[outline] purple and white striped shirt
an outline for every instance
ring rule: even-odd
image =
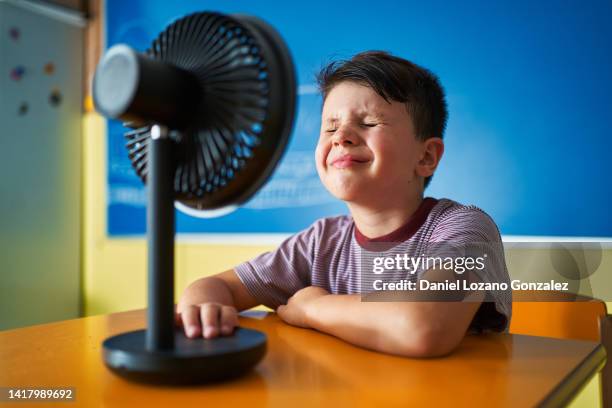
[[[483,242],[496,244],[502,250],[490,252],[487,267],[477,276],[484,282],[509,282],[499,231],[493,220],[482,210],[474,206],[467,206],[448,199],[425,198],[418,209],[404,226],[382,237],[369,239],[358,230],[351,216],[347,215],[319,219],[309,227],[283,241],[277,249],[260,255],[235,267],[235,271],[251,295],[263,304],[273,309],[287,302],[294,293],[303,288],[312,285],[321,287],[333,294],[361,294],[362,283],[361,270],[362,253],[375,243],[400,243],[405,253],[419,254],[434,243],[456,243]],[[488,301],[482,303],[471,324],[471,329],[479,331],[485,330],[500,331],[507,330],[511,319],[512,303],[511,291],[492,291]]]

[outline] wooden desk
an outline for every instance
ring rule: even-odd
[[[78,319],[0,332],[0,386],[71,386],[76,388],[76,403],[62,404],[58,406],[116,407],[237,407],[351,406],[512,406],[555,405],[565,402],[605,364],[605,351],[599,343],[517,335],[494,335],[468,336],[453,355],[445,358],[425,360],[401,358],[360,349],[327,335],[286,325],[273,314],[263,318],[241,317],[241,326],[263,330],[269,336],[268,353],[262,362],[248,376],[223,384],[185,388],[150,386],[130,383],[112,374],[102,363],[101,343],[107,336],[144,327],[145,315],[143,310]],[[14,403],[14,407],[24,407],[30,404]],[[37,403],[41,407],[50,405]]]

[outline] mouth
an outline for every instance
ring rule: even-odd
[[[369,162],[369,160],[365,158],[347,154],[335,158],[330,164],[335,168],[339,169],[343,169],[364,164]]]

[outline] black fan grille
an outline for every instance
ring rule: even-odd
[[[197,78],[202,89],[202,99],[196,110],[196,115],[190,127],[170,134],[177,142],[174,188],[178,200],[204,197],[227,185],[244,167],[262,141],[269,109],[269,73],[260,45],[250,31],[246,27],[230,17],[214,13],[196,13],[176,21],[160,34],[146,53],[149,57],[170,63],[193,73]],[[145,183],[147,176],[147,153],[151,127],[146,126],[129,131],[125,134],[129,156],[138,175]]]

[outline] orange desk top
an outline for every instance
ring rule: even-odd
[[[565,402],[605,364],[605,351],[599,343],[505,334],[495,334],[466,337],[456,352],[448,357],[436,359],[410,359],[386,355],[357,348],[331,336],[286,325],[273,313],[264,318],[240,317],[242,326],[264,331],[268,337],[268,353],[262,362],[248,375],[228,383],[184,388],[152,386],[130,383],[112,374],[102,363],[101,342],[108,336],[145,327],[145,314],[143,310],[84,318],[0,332],[0,387],[75,387],[76,403],[56,403],[52,406],[125,407],[241,407],[352,406],[421,406],[425,405],[480,406],[513,406],[554,405]],[[30,406],[21,402],[9,405],[17,407]],[[44,403],[35,403],[37,407],[51,406]]]

